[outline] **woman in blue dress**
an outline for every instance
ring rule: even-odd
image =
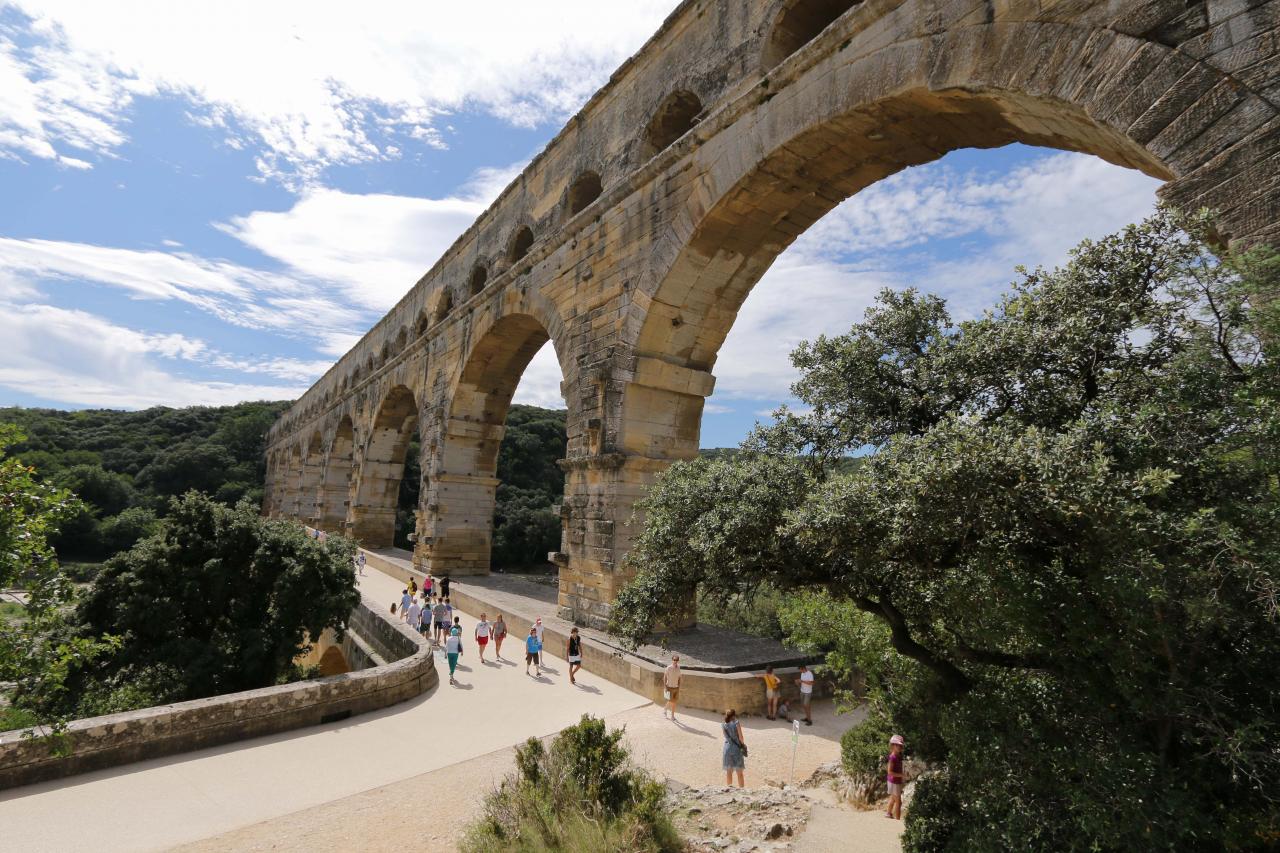
[[[723,768],[726,774],[726,786],[732,786],[734,773],[736,770],[738,787],[744,787],[744,777],[745,759],[748,753],[743,737],[742,727],[736,716],[736,711],[731,709],[726,712],[722,726],[724,736],[723,755]]]

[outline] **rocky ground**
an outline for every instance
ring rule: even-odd
[[[900,823],[883,818],[880,808],[858,811],[847,802],[843,793],[852,785],[834,762],[818,768],[810,779],[798,787],[774,782],[763,787],[741,789],[721,786],[692,787],[669,781],[671,808],[677,827],[688,841],[690,850],[700,853],[766,853],[770,851],[880,851],[899,851]]]

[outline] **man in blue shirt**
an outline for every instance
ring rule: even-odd
[[[539,657],[542,648],[542,644],[538,637],[536,628],[531,626],[529,634],[526,640],[526,674],[529,675],[529,665],[533,664],[535,671],[535,677],[540,677]]]

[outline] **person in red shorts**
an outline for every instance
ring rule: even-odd
[[[491,632],[492,626],[487,620],[487,614],[482,613],[478,622],[475,627],[474,635],[479,651],[479,655],[481,663],[485,663],[485,650],[488,643]]]

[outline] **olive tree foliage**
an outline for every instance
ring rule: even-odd
[[[678,611],[692,586],[743,594],[762,581],[873,616],[893,657],[850,651],[867,673],[872,703],[937,771],[921,780],[904,839],[909,850],[1100,849],[1262,849],[1280,839],[1280,617],[1277,607],[1280,417],[1275,357],[1280,265],[1270,253],[1215,256],[1201,237],[1205,223],[1161,212],[1140,225],[1077,247],[1064,268],[1027,270],[993,309],[977,319],[954,323],[941,299],[911,291],[884,293],[850,333],[802,345],[792,356],[801,376],[793,390],[806,412],[780,411],[773,426],[758,427],[735,458],[675,464],[642,502],[647,524],[629,558],[639,574],[617,601],[613,630],[635,641],[665,613]],[[861,467],[841,470],[840,459],[868,445],[873,449]],[[821,646],[822,625],[806,624],[808,642]]]
[[[38,709],[89,715],[269,686],[290,675],[294,658],[328,627],[342,632],[359,598],[352,569],[353,542],[333,535],[321,543],[293,522],[263,519],[247,500],[231,508],[203,494],[191,492],[172,501],[160,531],[110,559],[81,598],[67,624],[72,637],[118,637],[116,651],[71,673],[72,697],[20,694],[21,703]]]

